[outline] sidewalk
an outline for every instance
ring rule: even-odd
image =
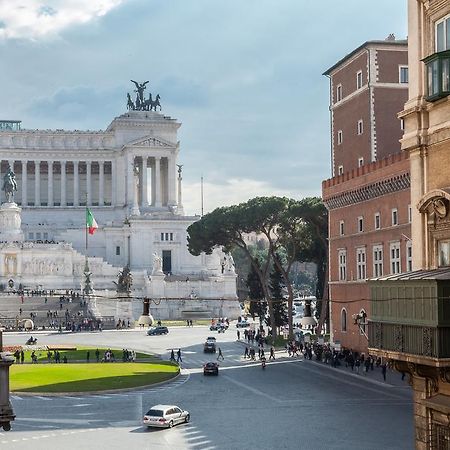
[[[360,370],[358,374],[356,366],[352,372],[350,365],[349,367],[345,367],[345,361],[341,360],[340,365],[335,368],[330,364],[325,364],[325,362],[317,361],[314,354],[311,360],[305,359],[302,354],[300,357],[289,357],[288,353],[284,350],[276,350],[275,355],[277,359],[281,358],[286,359],[301,359],[304,363],[317,365],[338,373],[340,373],[344,376],[348,376],[360,378],[373,383],[389,387],[408,388],[408,375],[402,380],[402,374],[394,370],[387,368],[386,381],[383,380],[381,366],[379,367],[374,366],[374,370],[369,369],[367,373],[364,372],[364,367],[360,365]],[[254,348],[257,352],[258,346],[241,339],[235,341],[245,347]],[[265,344],[264,349],[267,358],[267,352],[270,347]]]

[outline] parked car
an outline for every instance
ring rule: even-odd
[[[216,353],[216,345],[215,343],[210,341],[206,341],[204,345],[204,353]]]
[[[241,321],[236,324],[237,329],[238,328],[243,328],[250,327],[250,323],[249,323],[246,321]]]
[[[171,428],[175,425],[179,423],[188,423],[190,419],[190,415],[188,411],[183,410],[177,406],[173,405],[163,405],[159,404],[159,405],[154,406],[144,415],[143,420],[143,424],[149,427]]]
[[[209,362],[205,364],[204,363],[203,370],[204,375],[216,375],[216,377],[219,373],[219,367],[218,363],[214,362]]]
[[[216,338],[213,336],[211,336],[207,338],[206,341],[207,342],[211,342],[215,344],[216,342]]]
[[[157,335],[168,334],[169,331],[167,327],[163,326],[157,326],[155,327],[148,328],[147,335]]]

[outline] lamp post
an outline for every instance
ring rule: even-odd
[[[10,422],[14,420],[15,416],[12,407],[9,397],[9,367],[14,363],[14,357],[8,352],[3,352],[2,337],[2,332],[0,329],[0,425],[5,431],[9,431],[11,428]]]

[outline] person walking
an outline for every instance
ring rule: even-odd
[[[241,331],[237,330],[237,339],[240,340],[240,332]]]
[[[22,349],[20,352],[20,361],[22,365],[24,362],[24,352]]]
[[[387,365],[385,362],[384,362],[381,367],[382,369],[382,373],[384,381],[386,382]]]
[[[361,362],[359,357],[357,357],[355,361],[356,370],[357,374],[359,374]]]
[[[99,361],[100,353],[98,347],[95,352],[96,360],[98,364]]]
[[[247,346],[246,345],[244,353],[244,357],[246,360],[249,356],[249,350]]]
[[[90,351],[88,350],[86,354],[86,362],[89,363],[90,361]]]
[[[171,353],[170,360],[173,361],[175,361],[175,358],[174,351],[172,348]]]
[[[181,353],[181,349],[179,348],[177,352],[177,363],[182,362],[183,362],[182,360]]]
[[[270,353],[269,360],[271,359],[275,360],[274,346],[272,345],[270,349]]]
[[[219,346],[218,351],[218,355],[217,359],[218,361],[220,357],[221,358],[223,362],[224,358],[221,348]]]

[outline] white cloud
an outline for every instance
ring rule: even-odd
[[[204,213],[209,212],[218,207],[231,205],[240,203],[259,196],[282,196],[298,198],[299,194],[288,190],[277,189],[267,182],[253,179],[236,178],[227,180],[224,184],[216,184],[209,182],[204,182],[203,186],[204,198]],[[201,213],[201,182],[194,183],[183,183],[183,204],[185,212],[192,215]]]
[[[86,23],[95,18],[106,14],[115,7],[121,4],[125,0],[13,0],[0,0],[0,38],[6,39],[17,38],[34,39],[48,35],[53,35],[73,25]]]

